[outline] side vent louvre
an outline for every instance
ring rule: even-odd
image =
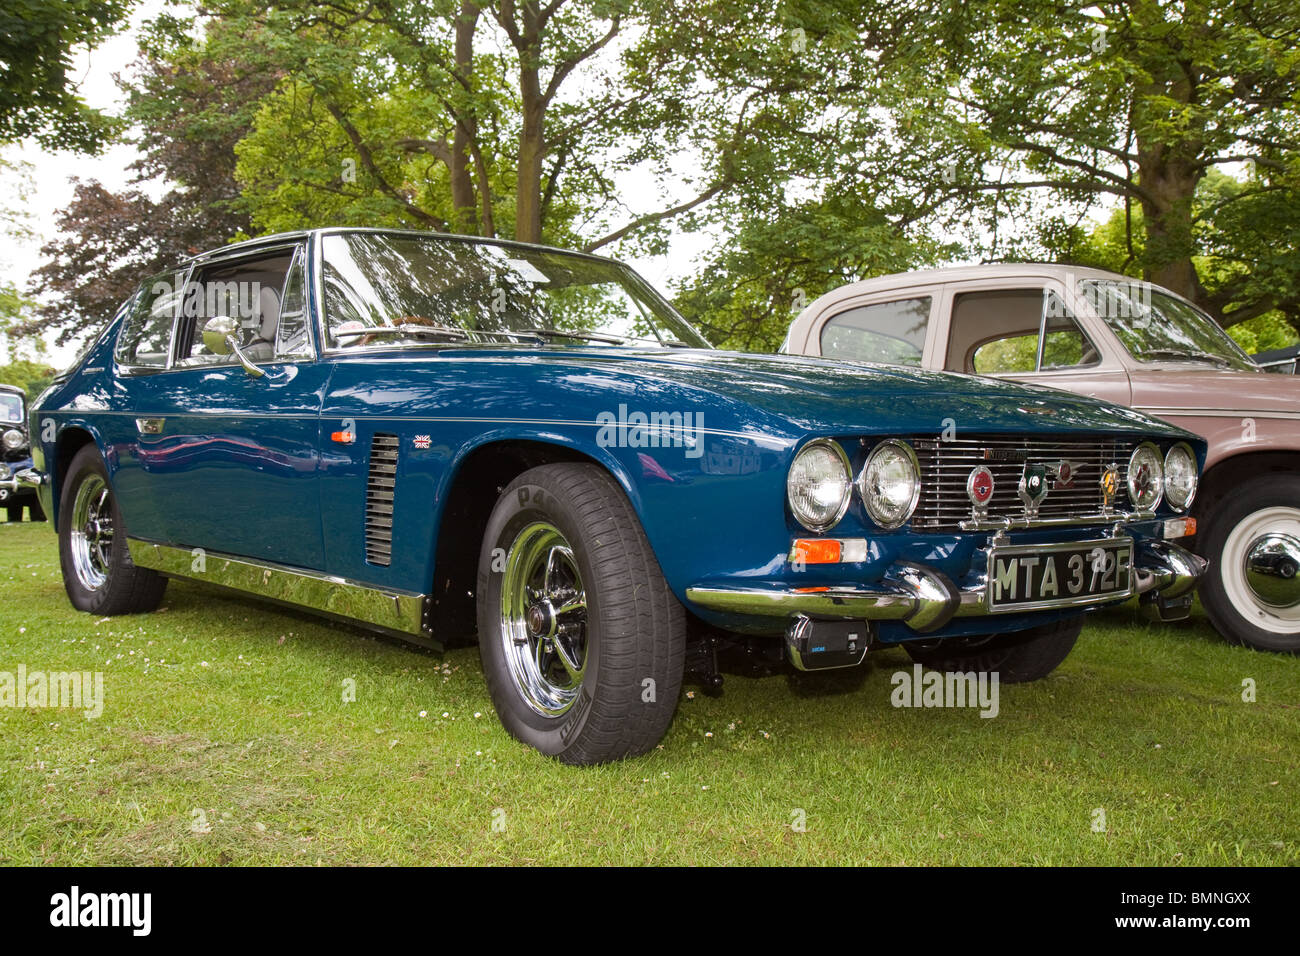
[[[366,559],[368,563],[381,566],[389,566],[391,562],[392,544],[393,509],[399,442],[397,435],[376,433],[372,439],[366,501],[365,534]]]

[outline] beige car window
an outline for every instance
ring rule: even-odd
[[[820,338],[821,356],[832,358],[916,367],[921,365],[932,300],[928,295],[855,307],[832,317],[823,327]]]

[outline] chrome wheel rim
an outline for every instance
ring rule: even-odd
[[[114,531],[110,490],[102,477],[92,474],[85,479],[78,488],[72,510],[70,543],[72,561],[77,579],[86,590],[94,591],[103,586],[108,577]]]
[[[1233,528],[1225,541],[1220,561],[1221,573],[1227,597],[1243,616],[1254,625],[1272,633],[1291,635],[1300,631],[1300,581],[1291,562],[1300,553],[1300,509],[1282,506],[1261,509],[1247,516]]]
[[[558,529],[546,522],[534,522],[519,532],[507,552],[503,574],[500,615],[502,649],[515,691],[534,713],[552,719],[563,715],[574,704],[581,689],[588,660],[587,605],[584,584],[570,545]]]

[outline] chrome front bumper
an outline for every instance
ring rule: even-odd
[[[999,613],[989,609],[987,574],[981,571],[977,582],[959,588],[942,572],[923,565],[901,562],[893,564],[878,585],[857,587],[809,588],[758,587],[742,588],[703,586],[687,588],[686,595],[691,602],[713,611],[762,617],[791,618],[801,615],[825,619],[903,622],[918,633],[932,632],[957,617],[976,617]],[[1205,559],[1163,540],[1146,540],[1136,543],[1131,590],[1125,594],[1104,596],[1084,606],[1111,604],[1153,591],[1165,600],[1190,594],[1207,566]]]

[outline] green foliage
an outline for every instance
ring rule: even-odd
[[[1300,253],[1289,230],[1300,230],[1300,217],[1290,190],[1269,190],[1246,196],[1254,187],[1252,179],[1240,180],[1217,170],[1210,170],[1199,186],[1193,204],[1196,245],[1202,252],[1192,258],[1208,303],[1230,303],[1232,307],[1215,315],[1239,344],[1249,353],[1300,343],[1300,317],[1286,283],[1300,280]],[[1145,239],[1142,209],[1118,209],[1092,230],[1071,235],[1059,247],[1065,260],[1141,278]]]
[[[121,27],[135,0],[7,0],[0,10],[0,61],[5,67],[0,73],[0,143],[14,142],[33,135],[44,148],[97,152],[115,132],[116,124],[102,112],[88,108],[76,90],[76,79],[70,75],[73,51],[80,47],[93,47]]]
[[[52,367],[46,362],[38,360],[18,359],[5,364],[0,364],[0,384],[12,385],[24,389],[30,402],[46,388],[56,375],[58,370]]]

